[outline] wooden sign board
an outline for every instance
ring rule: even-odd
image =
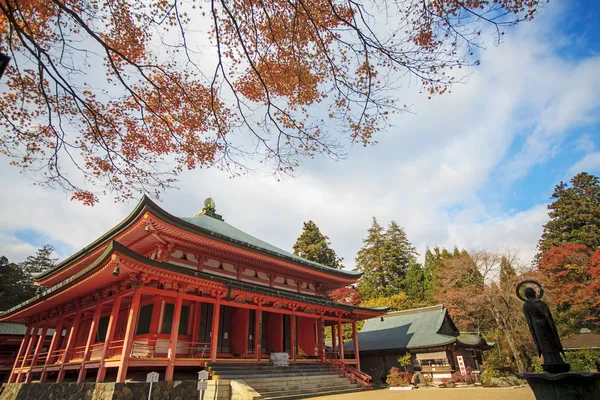
[[[201,370],[203,371],[198,372],[198,380],[205,380],[209,379],[209,372],[205,370]]]

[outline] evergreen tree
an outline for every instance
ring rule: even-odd
[[[337,256],[336,252],[330,247],[331,244],[328,237],[322,234],[316,224],[312,221],[304,222],[303,230],[293,247],[294,254],[301,257],[314,262],[337,269],[343,269],[343,264],[342,263],[343,259]]]
[[[444,248],[434,247],[432,252],[428,247],[425,254],[425,261],[423,270],[424,278],[424,298],[427,303],[435,303],[436,293],[439,288],[439,284],[438,271],[443,270],[442,264],[444,260],[447,260],[458,257],[462,255],[467,254],[465,250],[460,251],[455,247],[452,253]]]
[[[425,280],[424,271],[422,265],[417,262],[416,259],[412,259],[406,274],[405,285],[407,298],[408,298],[416,302],[421,302],[424,300],[425,286]]]
[[[385,232],[373,216],[373,222],[366,239],[363,240],[364,245],[358,253],[356,259],[356,270],[363,272],[358,288],[363,299],[370,299],[375,297],[388,296],[404,291],[406,273],[411,261],[417,254],[414,247],[409,242],[403,229],[393,220]]]
[[[501,288],[510,286],[514,283],[514,279],[517,275],[516,270],[507,258],[503,256],[500,263],[500,284]]]
[[[0,310],[7,310],[16,305],[36,295],[36,288],[32,283],[30,275],[22,269],[19,265],[9,262],[5,256],[0,256]]]
[[[29,256],[19,265],[23,270],[32,277],[40,273],[52,268],[55,264],[57,260],[56,258],[52,258],[52,254],[55,248],[49,244],[45,244],[42,248],[38,249],[35,255]]]
[[[596,176],[582,172],[572,178],[569,185],[563,182],[556,186],[552,196],[553,202],[548,206],[550,219],[544,226],[544,230],[538,245],[539,254],[535,257],[537,262],[541,255],[552,247],[566,243],[583,244],[593,250],[600,246],[600,184]]]

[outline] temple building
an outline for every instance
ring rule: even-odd
[[[271,353],[288,353],[290,363],[337,362],[350,370],[361,370],[358,351],[351,357],[345,354],[342,339],[342,324],[351,324],[358,347],[356,321],[382,316],[387,310],[364,308],[333,302],[325,295],[328,291],[355,283],[360,273],[333,269],[298,257],[247,234],[230,225],[216,212],[214,201],[207,199],[202,213],[190,218],[175,218],[145,196],[127,218],[97,240],[51,269],[37,276],[35,283],[47,289],[39,295],[0,314],[0,321],[25,325],[24,334],[16,354],[8,382],[92,382],[138,380],[150,371],[159,371],[161,380],[172,380],[192,376],[209,363],[267,363]],[[325,354],[323,330],[329,327],[337,341],[332,354]],[[51,340],[44,340],[51,333]]]
[[[470,367],[475,374],[482,370],[482,351],[492,347],[480,334],[459,332],[446,308],[442,304],[432,306],[393,312],[367,320],[358,335],[358,347],[363,371],[377,381],[383,381],[392,367],[399,367],[397,358],[408,353],[411,357],[411,364],[406,369],[413,371],[417,370],[432,377],[435,382],[451,378],[451,374],[463,368]],[[355,353],[356,339],[345,344],[346,353]]]

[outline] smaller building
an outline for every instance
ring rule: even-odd
[[[580,334],[572,336],[566,339],[562,340],[563,347],[565,351],[573,351],[585,349],[590,349],[600,351],[600,335],[592,333],[589,329],[585,328],[580,329]]]
[[[435,381],[451,377],[452,373],[459,369],[461,357],[465,368],[471,367],[473,371],[480,371],[482,364],[482,351],[492,347],[479,334],[459,332],[443,304],[433,306],[388,313],[384,316],[367,320],[358,335],[359,349],[362,370],[373,377],[373,381],[383,381],[392,367],[399,367],[397,358],[407,353],[411,354],[411,364],[407,369],[412,371],[419,370],[424,374],[431,375]],[[351,341],[344,345],[346,352],[352,352],[355,344]]]

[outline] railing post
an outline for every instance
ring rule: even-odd
[[[296,359],[296,352],[297,354],[296,347],[296,315],[292,314],[290,317],[290,339],[291,345],[292,359],[295,363]]]
[[[58,320],[56,325],[54,334],[53,334],[44,365],[40,378],[40,383],[44,383],[46,379],[47,375],[47,367],[52,359],[52,354],[56,349],[57,346],[62,338],[62,334],[64,321],[64,316],[61,316]]]
[[[36,364],[40,353],[47,333],[49,322],[50,321],[46,320],[38,337],[37,345],[36,345],[32,359],[30,369],[27,375],[25,382],[30,383],[33,377],[32,369]]]
[[[319,358],[324,356],[324,339],[323,322],[323,318],[322,316],[318,319],[317,323],[318,339],[317,337],[318,343],[318,349],[319,355],[318,353]]]
[[[137,324],[137,320],[139,313],[139,306],[142,292],[139,288],[134,291],[128,316],[128,320],[126,329],[121,358],[118,369],[116,382],[121,383],[125,381],[132,346]]]
[[[18,374],[16,370],[17,370],[20,358],[23,354],[28,345],[30,337],[32,333],[35,328],[32,325],[27,326],[25,334],[18,351],[17,356],[10,375],[8,382],[11,383],[15,382]]]
[[[92,320],[83,355],[82,364],[78,376],[77,383],[81,383],[85,381],[85,379],[87,372],[85,368],[85,364],[88,360],[90,356],[90,348],[93,342],[97,332],[99,320],[102,312],[103,307],[103,303],[101,303],[96,305],[96,309],[93,316]]]
[[[110,316],[104,343],[101,354],[100,358],[100,362],[97,375],[96,382],[103,382],[105,377],[106,370],[105,363],[105,359],[107,355],[110,344],[113,339],[120,309],[121,297],[117,297],[114,301]]]
[[[337,342],[337,338],[335,326],[333,323],[330,327],[331,327],[332,346],[332,350],[334,354],[334,358],[336,358],[335,356],[337,352],[336,347],[337,347],[336,340]]]
[[[165,376],[165,381],[169,381],[173,380],[175,361],[177,350],[179,327],[183,298],[183,292],[184,292],[181,288],[179,291],[174,309],[174,313],[172,322],[171,326],[170,341],[168,352],[169,362],[166,369]]]
[[[358,340],[357,325],[355,320],[353,320],[352,323],[352,332],[353,336],[354,350],[356,362],[356,370],[361,371],[360,367],[360,363],[359,346]]]
[[[71,349],[74,345],[78,331],[80,323],[81,317],[83,312],[84,311],[80,310],[75,313],[74,321],[69,331],[67,342],[61,360],[61,366],[57,378],[57,383],[61,383],[64,379],[65,372],[64,367],[68,360]]]
[[[220,296],[216,301],[213,310],[213,315],[211,335],[211,362],[215,362],[217,358],[217,351],[219,330],[220,308]]]

